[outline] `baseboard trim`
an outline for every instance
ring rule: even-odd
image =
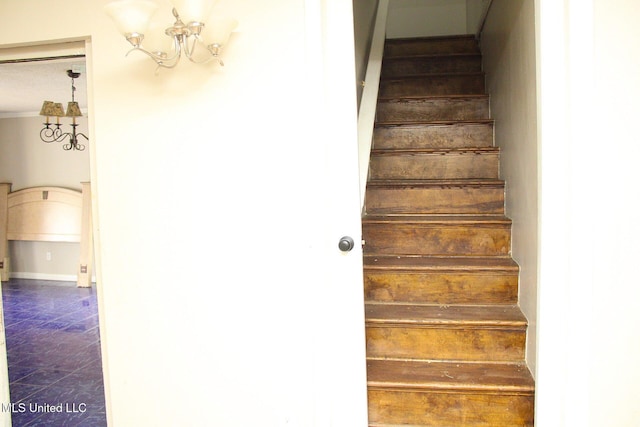
[[[21,279],[44,280],[50,281],[71,282],[77,282],[77,275],[61,274],[36,273],[32,272],[11,272],[9,276],[10,278]],[[95,278],[93,278],[91,282],[95,282]]]

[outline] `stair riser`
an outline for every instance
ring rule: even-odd
[[[437,360],[484,361],[521,361],[524,356],[526,333],[524,328],[484,328],[469,326],[456,328],[450,327],[419,327],[410,325],[405,327],[393,326],[374,326],[368,325],[366,329],[367,345],[367,357]]]
[[[376,115],[378,122],[399,122],[422,121],[467,120],[484,120],[489,119],[489,100],[485,97],[480,98],[447,98],[425,99],[404,99],[384,101],[378,103]]]
[[[480,53],[478,44],[476,40],[472,38],[458,38],[456,39],[419,39],[389,40],[385,43],[384,58],[399,56],[420,55],[442,54],[461,53]]]
[[[493,125],[489,123],[466,123],[462,124],[400,126],[378,127],[374,130],[374,149],[385,149],[394,148],[398,149],[409,148],[452,148],[489,147],[493,146]]]
[[[453,393],[400,391],[372,389],[368,392],[369,405],[369,425],[404,425],[440,427],[446,426],[485,427],[533,427],[534,395],[515,395],[504,394],[498,395],[486,393],[458,392]]]
[[[504,214],[504,187],[438,187],[416,188],[391,188],[369,187],[366,193],[366,212],[371,215],[396,214]]]
[[[481,55],[470,54],[462,56],[438,56],[423,58],[388,58],[383,61],[382,70],[382,77],[392,77],[425,74],[454,73],[481,72],[482,70]]]
[[[370,160],[370,179],[384,180],[403,179],[469,179],[478,178],[497,179],[499,175],[499,155],[498,151],[477,153],[471,152],[446,152],[430,154],[373,154]]]
[[[417,78],[410,78],[394,80],[385,80],[381,81],[380,86],[379,97],[385,97],[419,96],[442,95],[456,95],[485,94],[484,77],[482,74],[472,74],[470,75],[434,75]]]
[[[511,233],[510,226],[501,224],[483,225],[429,225],[406,223],[365,223],[363,227],[363,237],[365,241],[364,252],[368,255],[441,255],[464,256],[505,256],[509,254],[511,243]]]
[[[457,273],[453,272],[429,273],[386,271],[381,272],[364,270],[365,301],[371,302],[419,303],[432,304],[516,304],[518,297],[518,273]]]

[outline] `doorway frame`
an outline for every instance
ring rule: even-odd
[[[95,114],[88,114],[88,129],[89,165],[91,196],[91,229],[93,244],[93,268],[98,306],[98,316],[100,332],[105,330],[104,314],[105,316],[104,301],[101,284],[101,248],[97,215],[98,198],[96,166],[95,129]],[[60,53],[62,43],[83,43],[84,47],[87,99],[87,103],[89,111],[96,111],[92,108],[94,99],[93,86],[93,74],[92,60],[93,56],[91,36],[60,39],[43,40],[21,44],[0,45],[0,53],[4,49],[11,49],[16,51],[12,53],[8,53],[5,59],[10,61],[12,55],[17,55],[18,51],[29,51],[30,58],[66,56]],[[6,404],[11,405],[8,371],[8,364],[4,323],[4,308],[2,304],[2,290],[0,286],[0,403],[2,407],[0,418],[4,425],[11,426],[11,411],[5,411]],[[108,371],[107,349],[105,333],[100,335],[102,370],[105,398],[105,409],[108,425],[110,425],[111,416],[110,389]]]

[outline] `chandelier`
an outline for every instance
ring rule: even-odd
[[[171,0],[172,10],[175,21],[172,25],[164,28],[164,36],[156,38],[160,33],[151,33],[145,36],[153,15],[160,6],[153,0],[118,0],[107,4],[104,9],[111,17],[120,31],[133,47],[127,54],[133,51],[139,51],[147,55],[157,64],[158,68],[174,68],[179,62],[183,53],[186,58],[195,63],[205,63],[213,60],[224,66],[220,54],[230,35],[237,25],[237,21],[233,19],[209,19],[213,8],[217,0]],[[149,50],[142,47],[143,40],[148,40]],[[196,51],[201,51],[206,55],[197,57]],[[168,52],[163,48],[165,44],[169,47]]]
[[[88,140],[88,138],[85,134],[76,132],[77,123],[76,122],[76,117],[81,117],[82,115],[78,104],[75,100],[75,94],[76,88],[73,81],[80,76],[80,73],[72,70],[67,70],[67,74],[71,79],[72,101],[68,103],[66,114],[61,103],[57,103],[50,101],[44,101],[39,115],[46,117],[45,127],[40,131],[40,139],[46,143],[61,142],[68,138],[68,143],[62,145],[64,150],[75,150],[82,151],[85,149],[85,145],[79,143],[78,138],[80,136]],[[72,117],[71,132],[63,132],[61,128],[60,117]],[[56,117],[56,123],[50,123],[50,117]]]

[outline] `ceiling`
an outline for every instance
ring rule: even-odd
[[[0,117],[14,117],[38,115],[44,100],[48,100],[62,103],[66,111],[66,103],[71,101],[71,80],[67,74],[67,69],[80,70],[81,76],[75,80],[75,99],[85,114],[87,106],[87,90],[85,64],[85,58],[57,58],[59,59],[11,63],[0,63]]]

